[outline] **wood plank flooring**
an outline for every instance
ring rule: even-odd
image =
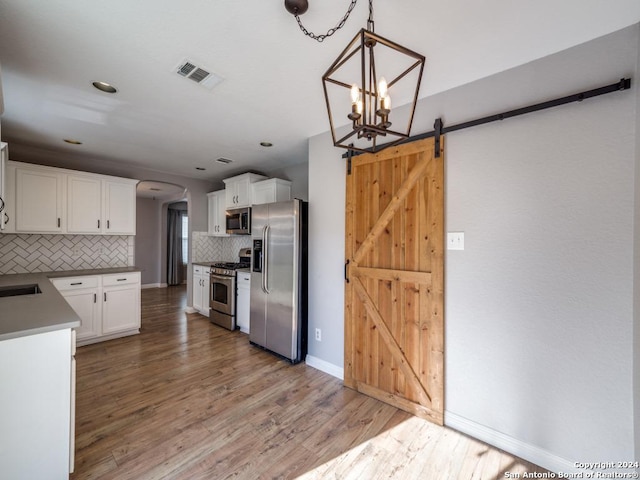
[[[452,430],[435,425],[342,386],[342,381],[303,364],[294,366],[249,344],[247,335],[218,328],[200,314],[184,314],[186,293],[184,287],[142,290],[142,327],[140,335],[77,348],[76,470],[71,480],[100,479],[137,480],[172,479],[430,479],[497,480],[505,477],[505,472],[542,472],[546,471]]]

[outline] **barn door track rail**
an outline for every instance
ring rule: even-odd
[[[435,157],[440,157],[440,136],[449,133],[480,125],[502,120],[575,102],[580,102],[586,99],[595,97],[611,93],[630,89],[631,85],[631,78],[622,78],[618,82],[590,90],[547,101],[484,117],[450,126],[443,126],[443,122],[440,118],[436,119],[434,126],[434,130],[429,132],[412,136],[402,141],[401,144],[408,143],[427,138],[435,137]],[[350,150],[347,153],[343,154],[343,158],[347,158],[349,164],[352,157],[364,153]]]

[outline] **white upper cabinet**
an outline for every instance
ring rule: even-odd
[[[63,218],[64,176],[57,172],[50,170],[17,167],[16,172],[16,232],[63,233]]]
[[[250,173],[247,173],[223,180],[225,184],[226,200],[226,208],[229,209],[247,207],[251,205],[252,199],[252,194],[251,185],[256,182],[267,178],[266,176]]]
[[[225,190],[219,190],[221,191],[212,192],[207,194],[208,200],[208,233],[213,236],[229,236],[226,233],[226,217],[225,213],[226,205],[226,197]]]
[[[252,204],[254,205],[271,203],[290,200],[291,196],[291,181],[275,178],[265,180],[261,181],[252,184]]]
[[[135,235],[136,229],[136,183],[132,182],[125,183],[108,180],[104,182],[105,192],[105,213],[104,217],[105,221],[105,228],[104,233],[114,235]]]
[[[67,230],[68,233],[88,234],[98,234],[102,232],[103,223],[102,218],[102,181],[96,178],[84,176],[77,176],[69,175],[67,178],[67,215],[68,213]]]
[[[97,234],[104,235],[136,235],[136,188],[137,180],[127,179],[17,162],[7,162],[6,210],[1,213],[9,215],[5,231],[19,233]]]

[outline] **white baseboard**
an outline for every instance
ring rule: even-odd
[[[344,369],[323,360],[319,358],[309,355],[307,355],[305,359],[305,363],[310,366],[333,376],[341,380],[344,380]]]
[[[583,472],[583,470],[577,469],[573,463],[555,455],[548,451],[536,446],[531,445],[485,426],[472,421],[448,411],[445,411],[444,422],[446,426],[466,434],[544,468],[553,472],[576,473]]]
[[[149,284],[144,284],[140,287],[143,289],[156,288],[166,288],[167,284],[157,283],[153,283]]]
[[[195,308],[188,306],[187,306],[184,311],[188,314],[198,313],[198,309],[197,311]]]

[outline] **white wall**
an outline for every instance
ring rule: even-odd
[[[638,133],[636,110],[637,90],[631,90],[451,134],[446,138],[446,230],[465,232],[465,252],[447,252],[445,268],[445,357],[445,423],[551,469],[569,471],[577,461],[616,461],[634,456],[633,404],[633,281],[636,143]],[[608,84],[635,73],[638,54],[638,25],[611,35],[430,98],[420,103],[414,133],[430,130],[435,118],[442,115],[446,125]],[[344,162],[325,134],[310,139],[310,329],[323,328],[323,342],[317,343],[310,335],[309,362],[334,372],[343,365]]]

